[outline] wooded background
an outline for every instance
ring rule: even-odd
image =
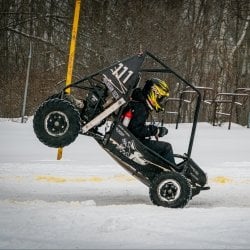
[[[149,51],[159,57],[179,73],[184,78],[198,86],[205,86],[214,88],[216,92],[232,92],[239,87],[250,87],[250,34],[249,30],[250,12],[250,0],[102,0],[82,0],[73,75],[73,81],[108,66],[115,61],[138,53],[140,49]],[[65,84],[70,40],[75,1],[47,0],[0,0],[0,117],[17,117],[21,115],[30,43],[32,47],[32,55],[30,77],[27,100],[26,115],[32,115],[41,102]],[[244,124],[247,111],[241,110],[237,118],[239,123]]]

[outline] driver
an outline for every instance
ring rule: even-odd
[[[173,164],[176,165],[171,144],[167,142],[162,141],[158,141],[158,137],[162,137],[168,133],[168,129],[164,127],[158,127],[154,125],[147,125],[146,122],[149,116],[150,112],[154,110],[157,112],[164,110],[160,103],[164,100],[163,99],[169,96],[169,89],[168,84],[164,81],[157,78],[153,78],[146,81],[143,89],[137,88],[133,91],[131,98],[132,99],[129,103],[124,112],[125,113],[129,110],[133,113],[130,121],[128,125],[128,129],[145,145],[159,154],[167,160]],[[157,139],[155,140],[151,140],[150,137],[153,136]]]

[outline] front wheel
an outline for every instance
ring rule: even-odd
[[[162,172],[154,178],[152,182],[149,190],[150,198],[153,204],[160,206],[174,208],[181,208],[185,206],[191,198],[192,196],[192,191],[191,186],[187,179],[182,175],[178,173],[174,172]]]
[[[56,98],[51,98],[53,99],[49,99],[40,106],[34,115],[33,124],[34,131],[38,139],[47,146],[56,148],[60,147],[64,147],[68,145],[74,141],[78,135],[80,130],[80,117],[79,113],[71,103],[65,100]]]

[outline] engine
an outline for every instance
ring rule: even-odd
[[[95,86],[92,90],[88,92],[87,96],[84,102],[84,108],[82,109],[81,116],[82,119],[84,124],[88,123],[91,120],[103,111],[103,104],[105,103],[105,99],[107,91],[106,88],[98,86]]]

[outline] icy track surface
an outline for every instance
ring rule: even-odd
[[[57,149],[49,148],[40,143],[34,134],[32,127],[32,117],[27,123],[23,124],[5,119],[0,119],[0,249],[7,249],[250,249],[250,129],[233,124],[231,130],[227,130],[227,123],[220,127],[214,127],[206,123],[199,123],[193,149],[192,157],[208,175],[211,190],[202,192],[191,200],[184,209],[170,209],[152,205],[148,195],[148,188],[132,177],[116,163],[101,149],[93,139],[85,136],[79,136],[73,144],[63,149],[63,160],[56,161]],[[173,125],[167,125],[170,134],[163,138],[171,142],[176,153],[182,154],[187,151],[188,140],[191,132],[191,124],[180,124],[179,129],[175,130]]]

